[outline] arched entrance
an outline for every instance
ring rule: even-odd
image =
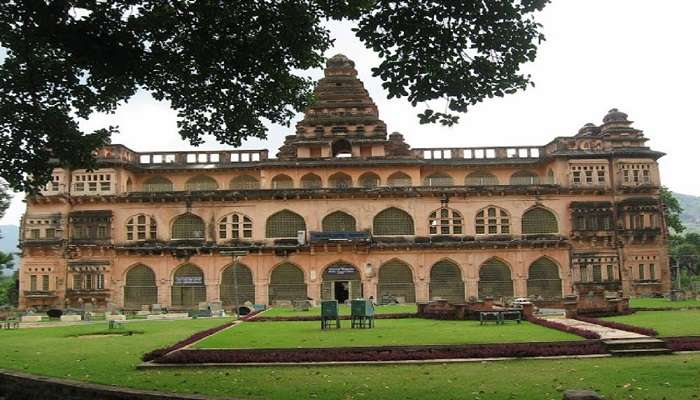
[[[358,270],[353,265],[342,262],[338,262],[329,266],[324,270],[322,278],[321,297],[324,300],[330,300],[335,299],[341,304],[348,300],[362,297],[362,287],[361,278]]]
[[[527,281],[527,292],[528,296],[532,296],[541,297],[545,299],[554,299],[562,297],[562,282],[560,278],[558,266],[551,260],[545,257],[541,257],[529,266],[529,273]]]
[[[124,287],[124,307],[128,309],[140,309],[144,305],[150,305],[158,303],[157,297],[157,288],[155,275],[152,269],[144,265],[137,265],[129,270],[126,275],[126,283]]]
[[[246,266],[242,264],[238,264],[234,266],[230,265],[223,270],[221,279],[220,292],[220,298],[224,306],[240,305],[246,302],[255,303],[255,287],[251,270]]]
[[[488,296],[498,299],[506,297],[513,297],[513,283],[509,266],[497,259],[491,259],[484,263],[479,270],[478,297],[482,299]]]
[[[173,285],[171,289],[171,303],[173,307],[188,308],[192,308],[197,307],[200,302],[206,302],[206,287],[204,281],[204,274],[200,268],[191,264],[186,264],[177,269],[174,275]]]
[[[382,304],[396,302],[415,303],[415,287],[411,270],[409,266],[401,261],[396,260],[383,264],[379,270],[378,279],[378,301]]]
[[[429,294],[430,299],[439,298],[445,299],[452,304],[462,304],[465,300],[465,288],[460,269],[458,265],[450,261],[444,260],[435,264],[432,268],[430,273]]]
[[[272,271],[269,288],[269,303],[273,306],[276,302],[283,301],[303,301],[307,299],[307,286],[304,280],[304,275],[302,270],[294,264],[289,263],[285,263],[278,266]]]

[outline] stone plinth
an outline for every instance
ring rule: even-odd
[[[21,317],[21,322],[41,322],[42,318],[41,316],[37,315],[26,315]]]
[[[113,315],[106,315],[106,320],[109,321],[124,321],[126,320],[126,316],[125,315],[115,314]]]
[[[185,319],[189,318],[189,317],[188,313],[169,313],[165,314],[149,315],[146,318],[149,320],[168,320],[181,319]]]
[[[77,322],[82,320],[82,319],[81,315],[76,314],[74,315],[62,315],[59,319],[63,322]]]

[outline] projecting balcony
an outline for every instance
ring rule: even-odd
[[[24,291],[23,292],[23,296],[27,298],[36,299],[45,299],[56,298],[57,296],[56,292],[54,291],[32,290],[26,290]]]

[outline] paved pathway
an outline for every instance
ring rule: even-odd
[[[648,338],[648,336],[626,331],[606,327],[594,324],[573,319],[565,318],[545,317],[545,318],[570,326],[599,334],[603,340],[614,339],[637,339]]]

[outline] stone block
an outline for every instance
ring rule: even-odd
[[[21,322],[41,322],[42,318],[41,316],[37,315],[26,315],[21,317]]]
[[[146,316],[151,314],[152,313],[148,310],[141,310],[136,312],[136,315],[141,316]]]
[[[126,320],[126,316],[125,315],[115,314],[107,314],[106,316],[106,320],[109,321],[124,321]]]
[[[75,314],[73,315],[62,315],[59,319],[63,322],[77,322],[82,320],[82,319],[81,315]]]
[[[146,318],[150,320],[168,320],[181,319],[185,319],[189,318],[189,317],[188,313],[169,313],[165,314],[149,315]]]
[[[563,400],[604,400],[604,398],[596,392],[589,390],[568,390],[564,392]]]

